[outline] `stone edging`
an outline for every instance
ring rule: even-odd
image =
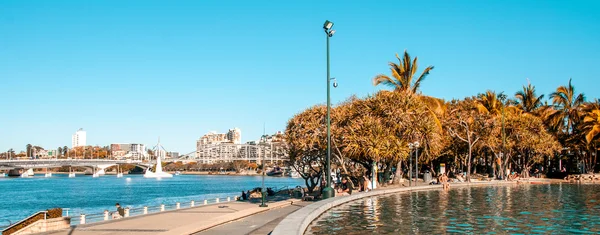
[[[271,233],[271,235],[303,235],[306,230],[312,221],[328,210],[336,206],[355,200],[367,197],[402,192],[419,191],[437,189],[441,189],[442,185],[425,185],[427,186],[405,187],[377,190],[365,193],[356,193],[349,196],[335,197],[313,203],[302,208],[284,218],[275,228]],[[475,182],[467,183],[451,184],[451,187],[460,187],[482,185],[490,185],[515,184],[515,181],[496,181],[492,182]]]

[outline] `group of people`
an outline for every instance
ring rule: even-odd
[[[241,192],[241,195],[238,200],[248,200],[251,196],[252,193],[259,193],[263,190],[261,188],[257,188],[252,191],[248,190],[246,192],[244,191]],[[275,195],[275,191],[271,188],[266,188],[267,196],[271,196]]]
[[[373,189],[372,185],[372,181],[366,176],[363,176],[363,177],[359,179],[358,185],[355,187],[353,183],[348,176],[344,176],[341,180],[342,181],[337,184],[337,191],[338,195],[351,195],[354,189],[355,189],[362,192],[367,192],[372,190]],[[325,181],[323,181],[321,187],[323,188],[325,185]]]

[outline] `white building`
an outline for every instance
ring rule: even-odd
[[[113,143],[115,144],[111,144],[111,155],[114,157],[118,158],[139,159],[143,159],[147,158],[146,148],[144,144],[130,143]]]
[[[76,133],[72,135],[72,148],[83,146],[86,146],[86,132],[81,128],[75,132]]]
[[[226,135],[228,140],[234,144],[241,144],[241,130],[238,128],[233,128],[235,129],[230,129]]]
[[[244,160],[252,162],[260,162],[263,160],[273,163],[280,162],[287,159],[281,131],[273,135],[263,135],[259,141],[251,141],[241,145],[241,131],[237,128],[229,130],[226,134],[219,134],[215,132],[210,132],[200,138],[197,142],[197,147],[196,158],[201,163],[231,162],[235,160]]]

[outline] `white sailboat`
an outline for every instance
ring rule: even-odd
[[[47,167],[46,170],[45,177],[52,177],[52,173],[49,173]]]
[[[93,168],[93,172],[94,170],[92,177],[95,178],[99,177],[98,171],[97,173],[95,168]]]
[[[119,178],[123,177],[123,174],[120,170],[120,168],[118,164],[117,166],[117,178]]]
[[[144,175],[145,178],[169,178],[174,176],[171,173],[163,172],[162,168],[162,164],[160,151],[162,147],[160,144],[160,139],[159,137],[158,143],[155,149],[156,149],[157,156],[156,163],[156,167],[155,172],[152,172],[150,168],[147,169],[145,174]]]
[[[69,169],[69,173],[68,177],[71,178],[75,177],[75,174],[76,173],[72,172],[71,166]]]
[[[29,169],[25,171],[21,174],[20,178],[21,177],[27,177],[34,176],[34,174],[33,169]]]

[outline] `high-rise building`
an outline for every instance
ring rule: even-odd
[[[142,159],[147,157],[146,150],[146,148],[144,144],[129,143],[114,143],[116,144],[111,144],[111,154],[113,157],[120,158],[125,158]]]
[[[271,163],[280,162],[286,159],[285,145],[283,141],[283,135],[280,131],[273,135],[263,135],[259,141],[251,141],[244,144],[241,143],[241,130],[238,128],[228,130],[226,134],[221,134],[214,132],[210,132],[200,138],[197,142],[196,158],[202,163],[229,162],[237,160],[245,160],[251,162],[259,162],[263,160],[268,161]]]
[[[75,132],[76,133],[72,135],[72,148],[76,147],[85,146],[86,144],[86,132],[81,128]]]
[[[227,134],[227,138],[231,143],[236,144],[241,144],[241,131],[239,128],[236,128],[228,130]]]

